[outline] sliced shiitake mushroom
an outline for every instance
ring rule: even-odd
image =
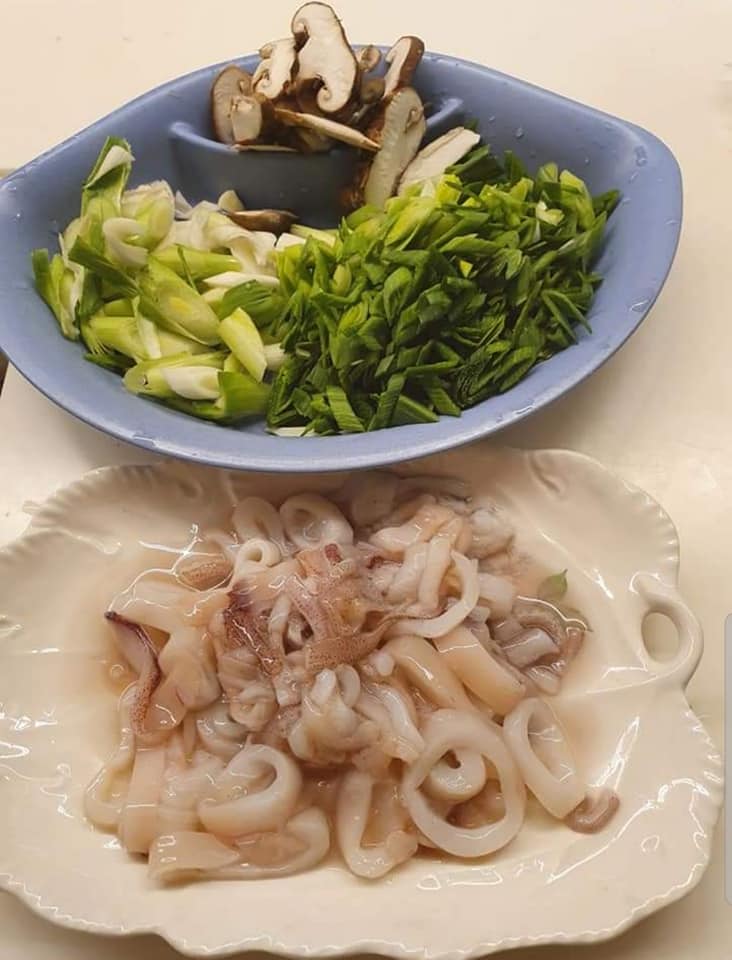
[[[374,45],[367,45],[359,50],[356,56],[359,69],[362,74],[369,73],[378,67],[382,59],[381,51]]]
[[[233,143],[235,139],[231,115],[233,102],[235,98],[252,94],[252,76],[234,63],[226,67],[218,74],[212,86],[211,93],[211,112],[213,129],[218,140],[225,143]]]
[[[385,97],[391,96],[397,89],[409,85],[424,53],[424,42],[415,36],[402,36],[393,46],[386,55],[385,60],[389,66],[385,78]]]
[[[409,86],[398,90],[389,97],[382,101],[365,132],[367,137],[380,145],[380,150],[369,163],[361,166],[355,183],[347,198],[350,205],[358,206],[364,203],[382,207],[388,198],[393,195],[402,174],[417,152],[426,129],[423,104],[416,91]]]
[[[275,107],[275,115],[278,121],[287,125],[305,128],[316,132],[332,139],[341,141],[357,148],[375,152],[379,150],[379,143],[352,127],[334,121],[328,118],[305,113],[300,113],[279,107]]]
[[[239,226],[252,231],[264,231],[278,235],[289,231],[298,218],[294,213],[285,210],[267,209],[256,210],[227,211],[226,215]]]
[[[259,52],[262,59],[253,76],[252,81],[254,89],[259,93],[273,100],[287,93],[291,83],[293,71],[296,64],[297,54],[295,38],[289,37],[268,43],[261,48]]]
[[[359,88],[359,98],[362,105],[369,105],[377,102],[383,98],[385,89],[385,81],[383,77],[376,76],[372,77],[365,76],[361,78]]]
[[[239,152],[269,152],[292,153],[299,152],[295,147],[280,144],[266,143],[249,143],[245,144],[234,144],[234,148]]]
[[[324,3],[310,2],[300,7],[293,17],[291,29],[298,46],[298,84],[308,80],[319,80],[322,85],[317,94],[317,106],[325,113],[332,114],[342,109],[350,100],[358,76],[358,65],[344,32],[340,21],[331,7]]]
[[[333,146],[333,140],[315,130],[301,127],[299,128],[291,128],[282,131],[281,138],[286,138],[286,142],[290,143],[300,152],[308,154],[317,153],[323,153],[329,151]]]
[[[412,184],[441,176],[448,167],[457,162],[480,141],[480,135],[460,125],[447,132],[420,150],[404,172],[399,183],[398,193],[402,193]]]
[[[274,116],[272,104],[265,96],[255,93],[250,95],[233,97],[230,116],[234,140],[237,144],[248,144],[257,141],[272,128]]]

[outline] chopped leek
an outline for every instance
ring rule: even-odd
[[[222,371],[218,376],[220,395],[216,401],[205,401],[187,400],[182,398],[168,401],[169,405],[194,416],[224,423],[233,422],[248,417],[262,415],[265,411],[270,390],[269,386],[256,382],[248,373]]]
[[[112,351],[122,354],[136,361],[148,359],[149,356],[139,332],[137,318],[133,316],[109,316],[104,313],[97,313],[88,320],[88,328],[95,341],[105,352]]]
[[[152,257],[147,266],[139,276],[140,305],[143,312],[165,329],[205,344],[215,344],[221,341],[218,331],[219,322],[215,313],[202,297],[172,270]]]
[[[220,322],[219,333],[221,338],[243,366],[255,380],[261,381],[267,368],[267,359],[265,353],[265,348],[259,331],[249,315],[242,308],[238,308]]]
[[[239,271],[239,261],[234,257],[229,255],[198,250],[182,244],[176,244],[155,252],[153,256],[155,260],[163,264],[181,277],[186,275],[186,267],[194,281],[204,279],[228,271]]]
[[[162,180],[127,190],[133,157],[127,141],[109,137],[83,185],[80,214],[59,237],[60,254],[34,250],[32,260],[37,289],[54,314],[65,337],[83,339],[89,361],[122,374],[127,389],[195,416],[223,423],[266,412],[268,430],[289,435],[359,432],[403,424],[429,423],[441,416],[459,416],[462,410],[512,387],[537,364],[579,340],[599,279],[591,265],[618,197],[615,190],[593,197],[582,179],[547,162],[531,178],[516,156],[508,151],[501,163],[486,146],[478,146],[442,175],[411,186],[378,209],[367,205],[345,217],[338,229],[322,230],[296,224],[288,235],[246,230],[221,212],[241,209],[241,200],[229,190],[215,203],[184,204]]]
[[[213,370],[216,372],[222,369],[227,354],[219,352],[194,355],[184,353],[140,362],[128,370],[124,378],[124,384],[131,392],[161,399],[170,399],[179,395],[169,382],[168,377],[169,371],[176,368]]]
[[[160,372],[163,378],[176,395],[193,400],[215,400],[219,398],[220,394],[218,383],[218,370],[210,367],[184,366],[176,366],[174,367],[161,367]]]
[[[32,263],[35,279],[36,288],[43,299],[52,310],[58,322],[64,336],[70,339],[77,339],[79,335],[79,330],[73,313],[70,309],[62,288],[68,283],[68,273],[60,253],[49,259],[48,251],[44,249],[38,249],[32,252]]]
[[[173,224],[174,216],[174,198],[169,185],[164,181],[155,181],[124,192],[121,198],[121,216],[136,220],[140,226],[140,241],[145,248],[151,250],[166,237]]]

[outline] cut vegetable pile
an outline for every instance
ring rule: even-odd
[[[592,260],[618,196],[615,191],[592,198],[582,180],[548,162],[531,177],[510,152],[500,162],[474,131],[460,126],[419,150],[425,129],[423,106],[409,81],[423,50],[417,38],[402,38],[389,54],[389,70],[364,98],[379,51],[354,56],[330,7],[311,2],[294,15],[292,41],[278,41],[262,49],[263,65],[250,79],[252,100],[288,129],[311,131],[282,100],[308,96],[312,117],[332,110],[362,142],[363,160],[350,197],[351,211],[333,231],[298,226],[289,211],[246,210],[234,192],[192,207],[163,180],[127,189],[133,158],[128,142],[110,137],[82,188],[80,216],[59,236],[60,253],[33,252],[36,286],[56,317],[64,336],[84,342],[87,359],[122,375],[126,389],[198,417],[224,422],[265,414],[269,430],[286,435],[357,432],[451,416],[518,383],[534,365],[575,342],[600,278],[591,271]],[[245,94],[231,92],[232,66],[218,77],[213,91],[214,123],[222,139],[237,140],[227,125],[243,123],[231,104]],[[340,65],[331,75],[319,58],[335,51]]]

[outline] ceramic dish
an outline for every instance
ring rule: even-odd
[[[157,933],[187,955],[223,955],[249,949],[318,957],[357,952],[461,960],[508,947],[551,942],[589,942],[607,938],[689,892],[705,870],[722,794],[720,758],[683,694],[703,650],[699,624],[677,593],[678,541],[672,522],[655,502],[582,455],[563,452],[526,453],[480,447],[419,463],[418,471],[491,478],[491,490],[518,528],[518,545],[551,569],[569,568],[573,595],[594,629],[554,703],[590,783],[612,786],[622,799],[617,817],[598,835],[581,836],[533,812],[514,843],[487,860],[474,862],[420,856],[381,882],[362,882],[331,860],[312,873],[264,882],[210,882],[165,889],[152,886],[143,864],[121,850],[115,837],[92,830],[81,815],[82,791],[112,747],[116,736],[115,698],[104,678],[108,663],[101,614],[112,594],[136,572],[188,544],[194,524],[207,525],[221,499],[262,490],[273,499],[300,488],[334,488],[339,478],[269,478],[180,467],[121,467],[98,470],[56,495],[35,514],[28,533],[0,553],[1,615],[0,739],[3,743],[0,813],[6,839],[0,851],[0,881],[42,916],[67,926],[110,934]],[[652,659],[643,643],[641,625],[650,611],[663,611],[678,628],[679,650],[665,663]]]
[[[0,184],[0,345],[23,375],[54,401],[82,420],[119,438],[162,453],[229,468],[295,472],[361,468],[412,459],[472,441],[523,418],[556,399],[597,369],[636,329],[657,297],[673,260],[681,221],[681,178],[675,159],[662,142],[639,127],[479,65],[435,54],[426,54],[416,74],[415,87],[432,106],[428,137],[437,135],[466,118],[476,118],[483,136],[498,153],[509,147],[532,169],[549,158],[583,176],[593,193],[617,187],[623,199],[609,221],[606,244],[596,268],[605,278],[589,314],[593,334],[579,333],[579,343],[538,366],[518,386],[463,413],[462,417],[354,435],[301,439],[269,436],[260,421],[224,429],[127,394],[119,380],[84,360],[82,349],[59,336],[52,316],[32,287],[29,254],[32,248],[55,245],[57,228],[77,215],[79,188],[107,134],[122,135],[130,140],[136,157],[134,182],[165,178],[192,200],[216,198],[225,188],[236,188],[248,206],[291,207],[308,222],[332,223],[336,190],[353,176],[353,153],[337,149],[324,156],[240,154],[210,139],[209,90],[220,64],[187,75],[153,90],[40,157]],[[257,58],[244,58],[243,65],[253,68]]]

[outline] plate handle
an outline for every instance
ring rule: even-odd
[[[646,650],[646,666],[657,678],[686,688],[698,665],[703,652],[704,644],[702,627],[698,619],[680,596],[676,587],[667,584],[648,574],[638,574],[633,578],[632,588],[645,602],[644,617],[652,613],[659,613],[669,617],[678,632],[679,642],[678,652],[670,661],[662,662],[655,660]]]

